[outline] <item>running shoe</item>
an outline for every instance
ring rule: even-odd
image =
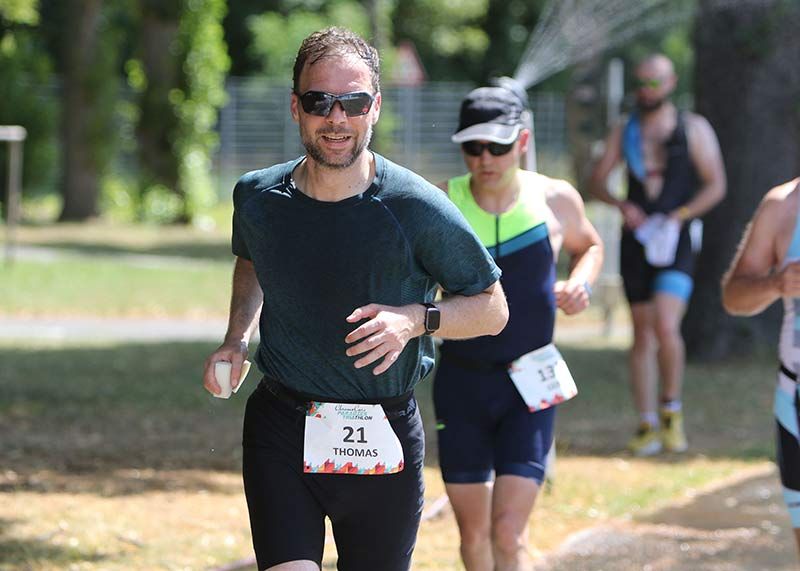
[[[657,428],[646,422],[642,422],[633,438],[628,442],[627,447],[632,454],[640,457],[658,454],[662,449],[661,434]]]

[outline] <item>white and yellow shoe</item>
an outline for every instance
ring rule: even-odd
[[[688,444],[684,429],[683,416],[681,411],[670,411],[662,410],[660,415],[662,424],[661,429],[661,441],[665,450],[678,453],[685,452],[688,448]]]
[[[660,431],[657,428],[646,422],[642,422],[633,438],[627,443],[627,449],[635,456],[642,457],[651,456],[659,453],[662,449],[662,444]]]

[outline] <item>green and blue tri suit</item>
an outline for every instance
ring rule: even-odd
[[[475,483],[489,481],[495,475],[517,475],[543,482],[545,460],[553,439],[554,407],[531,413],[508,375],[508,365],[521,356],[552,342],[555,317],[555,263],[546,222],[547,207],[544,192],[537,180],[541,176],[527,171],[519,171],[524,178],[517,202],[510,210],[499,215],[482,210],[470,191],[470,174],[451,179],[448,184],[448,196],[465,217],[502,271],[501,281],[508,303],[510,315],[505,329],[498,336],[485,336],[464,340],[446,340],[441,347],[441,358],[434,384],[434,401],[437,419],[440,467],[446,483]]]

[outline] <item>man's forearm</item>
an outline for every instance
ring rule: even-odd
[[[725,309],[729,314],[746,316],[758,314],[781,297],[776,275],[760,277],[739,276],[727,279],[723,282],[722,291],[722,302]]]
[[[571,261],[571,269],[569,275],[569,280],[573,282],[594,284],[601,270],[603,257],[603,248],[602,244],[594,244],[586,250],[586,251],[574,256]]]
[[[676,210],[673,214],[683,221],[701,217],[717,205],[725,197],[725,187],[720,183],[712,183],[706,185],[701,188],[693,199]]]
[[[237,257],[234,269],[231,300],[228,326],[224,342],[239,342],[248,343],[257,326],[263,302],[263,292],[258,282],[252,262],[241,258]]]
[[[441,328],[436,332],[436,336],[448,339],[462,339],[488,335],[497,335],[502,331],[508,321],[508,309],[504,293],[499,281],[490,289],[473,296],[449,296],[437,304],[441,313]]]

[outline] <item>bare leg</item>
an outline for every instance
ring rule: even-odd
[[[683,379],[685,367],[685,345],[679,328],[686,309],[686,303],[676,296],[664,293],[658,293],[654,296],[655,314],[655,330],[658,341],[658,358],[659,370],[662,384],[660,397],[662,401],[681,399]]]
[[[640,415],[646,413],[655,413],[657,409],[656,349],[655,326],[655,312],[654,303],[644,302],[630,305],[633,327],[633,343],[629,356],[629,362],[631,386],[636,408]]]
[[[539,490],[539,485],[531,479],[513,475],[506,475],[496,478],[492,509],[492,541],[496,571],[526,571],[530,569],[531,562],[527,546],[527,524]]]
[[[446,484],[446,490],[455,514],[460,533],[461,543],[460,552],[466,571],[494,571],[494,559],[492,553],[491,531],[492,483],[477,483],[475,484]]]

